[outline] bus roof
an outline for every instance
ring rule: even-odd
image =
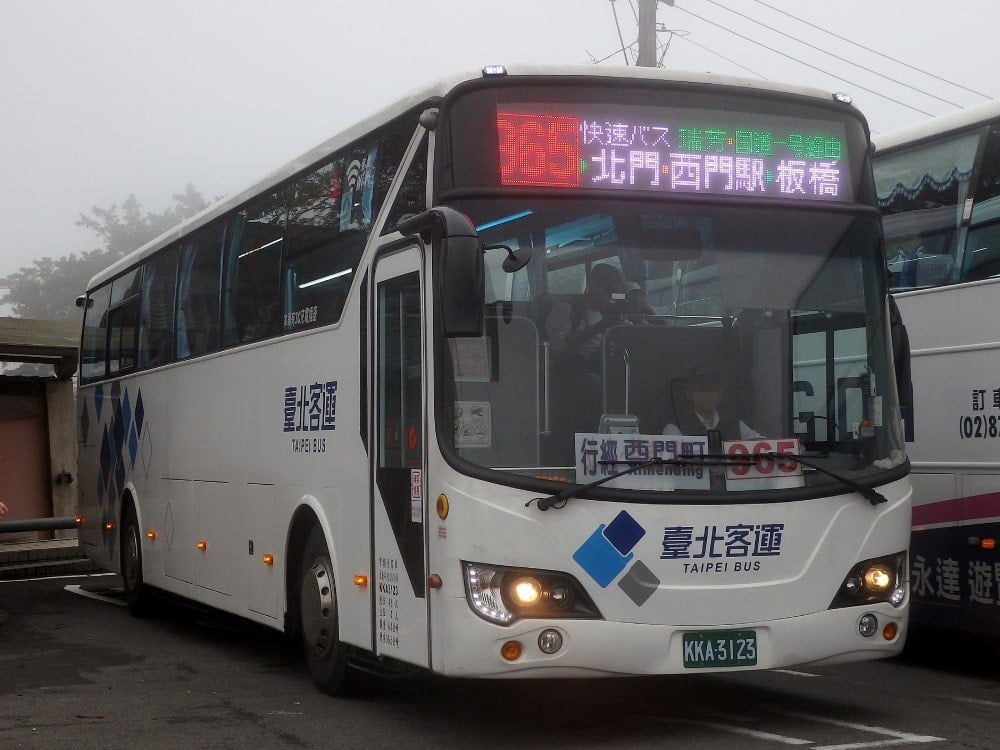
[[[93,276],[88,285],[88,291],[110,279],[162,248],[247,202],[258,195],[316,164],[346,145],[424,102],[431,103],[442,98],[459,84],[488,77],[482,68],[457,72],[411,92],[380,111],[360,121],[302,154],[245,189],[221,199],[130,253]],[[667,70],[658,68],[613,66],[512,64],[502,66],[506,73],[496,78],[521,76],[608,79],[659,80],[672,82],[715,85],[816,99],[827,103],[834,99],[831,92],[813,88],[706,73]],[[860,111],[852,108],[854,113],[868,125]]]
[[[875,135],[872,139],[877,151],[885,151],[972,127],[991,120],[1000,119],[1000,100],[993,100],[988,102],[963,109],[953,113],[932,118],[879,135]]]

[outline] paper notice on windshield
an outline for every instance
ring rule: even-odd
[[[791,457],[800,453],[799,439],[790,438],[786,439],[761,439],[746,441],[723,441],[723,452],[735,462],[726,466],[726,491],[768,490],[800,487],[804,485],[802,465]],[[774,457],[773,454],[782,454],[790,457]]]
[[[709,467],[701,463],[699,457],[708,453],[707,438],[696,436],[646,435],[592,433],[576,433],[576,482],[582,484],[590,483],[655,459],[664,463],[654,462],[605,483],[605,487],[639,490],[658,490],[662,491],[696,489],[707,490],[710,486]]]

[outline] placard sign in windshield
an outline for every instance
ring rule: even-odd
[[[557,188],[590,188],[713,195],[762,196],[814,201],[848,201],[852,199],[843,123],[737,112],[636,106],[578,105],[550,106],[509,104],[497,113],[500,185]]]

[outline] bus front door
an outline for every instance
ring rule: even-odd
[[[374,270],[374,347],[373,388],[375,417],[372,444],[374,558],[372,562],[375,616],[375,653],[422,666],[429,666],[429,613],[426,592],[425,480],[424,471],[425,395],[425,362],[424,349],[425,311],[421,288],[421,251],[416,246],[381,257]]]

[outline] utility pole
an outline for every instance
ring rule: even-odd
[[[658,28],[656,18],[657,7],[660,1],[672,7],[675,0],[638,0],[638,52],[636,66],[653,67],[658,67],[657,52],[657,34]]]
[[[658,0],[639,0],[638,11],[638,53],[636,65],[646,67],[656,67],[656,49],[657,45],[656,28],[656,12]]]

